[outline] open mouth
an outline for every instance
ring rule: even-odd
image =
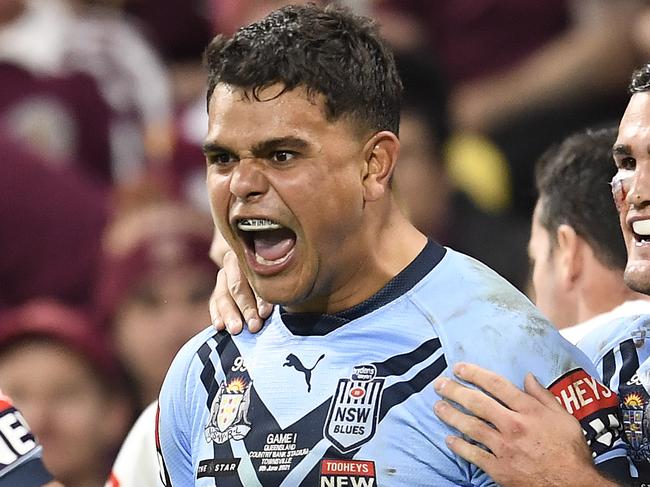
[[[237,228],[239,236],[246,246],[248,252],[253,258],[257,265],[267,267],[276,267],[281,265],[288,261],[292,254],[296,243],[296,234],[290,229],[272,220],[263,218],[244,218],[237,221]]]
[[[646,220],[637,220],[632,223],[632,228],[635,239],[637,243],[642,244],[646,244],[650,243],[650,219]]]

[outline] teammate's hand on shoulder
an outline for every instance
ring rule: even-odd
[[[229,250],[223,255],[222,266],[217,275],[217,281],[209,302],[209,306],[212,324],[219,331],[225,329],[232,334],[238,334],[243,330],[243,322],[247,323],[248,329],[253,333],[259,332],[263,325],[263,320],[272,313],[272,305],[256,297],[245,276],[240,270],[237,258],[233,251]]]
[[[488,451],[459,437],[449,436],[446,440],[448,446],[453,452],[482,469],[497,483],[504,487],[525,486],[556,487],[586,485],[614,486],[598,474],[593,465],[590,451],[585,441],[580,423],[560,405],[553,394],[546,389],[529,372],[525,379],[523,391],[503,377],[475,365],[458,363],[454,368],[455,375],[464,381],[474,384],[482,390],[473,389],[446,378],[440,378],[433,382],[437,393],[446,400],[435,403],[434,411],[441,420],[489,449]],[[465,414],[450,403],[456,403],[472,414]],[[584,480],[595,483],[580,483]]]

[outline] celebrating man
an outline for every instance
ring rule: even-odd
[[[392,58],[369,21],[334,7],[285,7],[225,38],[217,37],[207,51],[209,129],[204,148],[208,165],[208,186],[214,219],[256,293],[264,300],[278,304],[262,333],[232,336],[209,329],[192,339],[176,357],[161,391],[158,439],[167,485],[305,485],[381,484],[425,486],[494,485],[493,479],[446,448],[444,440],[452,431],[434,415],[431,406],[439,397],[431,384],[436,377],[450,375],[454,363],[467,360],[495,369],[520,386],[529,370],[558,394],[567,394],[576,383],[590,385],[581,391],[589,406],[572,409],[592,445],[594,460],[607,469],[626,453],[617,447],[617,397],[593,378],[594,368],[586,358],[567,343],[522,295],[489,268],[470,258],[427,240],[400,212],[389,183],[399,152],[398,134],[401,84]],[[597,473],[581,479],[592,486]],[[566,455],[585,455],[578,448]]]

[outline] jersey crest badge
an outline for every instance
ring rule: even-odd
[[[252,383],[240,377],[236,377],[228,381],[222,381],[211,407],[209,422],[205,429],[206,442],[213,441],[220,444],[232,439],[238,440],[242,439],[247,435],[251,428],[247,417],[250,404],[250,390]]]
[[[341,453],[346,453],[358,448],[369,441],[375,434],[382,391],[385,378],[376,376],[376,367],[372,365],[361,365],[354,368],[350,378],[339,379],[335,393],[331,400],[328,415],[324,427],[324,435]]]
[[[620,408],[623,421],[623,431],[627,442],[630,447],[627,451],[634,462],[647,462],[650,458],[650,444],[647,439],[650,432],[650,397],[635,374],[630,380],[620,386],[621,398]]]

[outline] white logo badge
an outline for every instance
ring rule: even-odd
[[[376,378],[376,368],[372,365],[364,365],[355,367],[350,378],[340,379],[335,393],[331,401],[327,419],[324,428],[324,435],[341,453],[346,453],[360,447],[371,439],[375,434],[382,391],[385,378]]]

